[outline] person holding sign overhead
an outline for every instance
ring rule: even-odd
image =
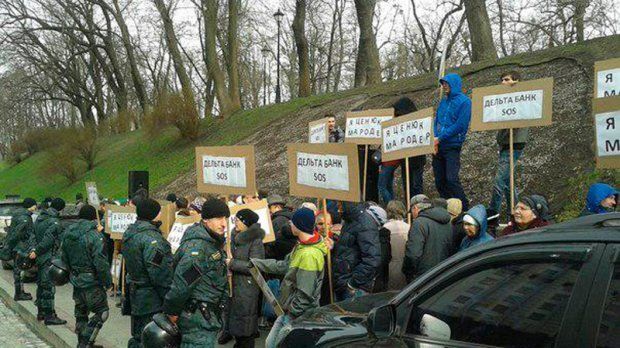
[[[467,209],[469,204],[459,178],[461,149],[466,137],[471,117],[471,100],[462,91],[462,81],[459,75],[452,73],[445,76],[440,81],[445,96],[439,104],[434,122],[434,129],[436,152],[433,158],[433,169],[436,188],[442,198],[459,198],[463,203],[463,209]]]

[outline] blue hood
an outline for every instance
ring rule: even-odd
[[[603,200],[613,195],[617,195],[618,191],[610,185],[602,183],[596,183],[591,185],[588,192],[586,202],[586,207],[589,212],[596,214],[604,213],[608,212],[600,204]]]
[[[473,207],[467,211],[466,215],[469,215],[475,219],[478,223],[480,227],[479,231],[477,235],[474,239],[483,239],[487,233],[487,215],[485,207],[480,204]]]
[[[461,147],[466,138],[467,133],[471,117],[471,101],[462,91],[462,81],[459,75],[452,73],[444,76],[440,81],[446,82],[450,87],[450,92],[447,97],[443,97],[437,109],[436,116],[434,120],[434,135],[440,142],[440,148]]]
[[[462,94],[462,82],[461,78],[458,74],[452,73],[444,76],[440,81],[440,82],[445,81],[450,87],[450,93],[448,94],[448,98],[453,98],[460,94]]]

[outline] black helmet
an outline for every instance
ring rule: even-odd
[[[168,348],[179,347],[181,342],[181,335],[177,326],[168,319],[167,314],[159,313],[153,316],[151,322],[146,325],[142,332],[142,343],[144,347],[163,348]]]
[[[376,150],[371,154],[371,158],[373,162],[379,165],[382,163],[382,154],[381,150]]]
[[[17,252],[14,266],[15,266],[22,270],[28,270],[32,268],[35,264],[35,259],[31,259],[29,258],[29,254],[26,252]]]
[[[52,261],[50,266],[48,270],[48,274],[53,283],[57,286],[62,286],[69,282],[69,270],[65,263],[59,258],[52,259]]]

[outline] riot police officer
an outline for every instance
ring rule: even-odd
[[[141,334],[144,328],[150,321],[152,316],[161,311],[164,298],[169,289],[172,278],[172,257],[170,244],[162,235],[159,229],[161,222],[159,221],[161,208],[158,202],[149,198],[136,200],[137,221],[130,225],[123,235],[122,253],[126,264],[127,282],[129,289],[129,296],[131,304],[131,331],[132,337],[128,343],[128,348],[142,347]]]
[[[215,347],[217,333],[221,327],[221,308],[227,293],[227,284],[226,277],[227,269],[225,261],[226,255],[223,249],[228,218],[230,214],[228,206],[220,200],[212,199],[204,203],[201,214],[202,220],[192,226],[185,232],[175,256],[175,267],[173,284],[165,299],[163,310],[169,317],[172,322],[176,323],[181,333],[182,347]]]
[[[78,347],[92,347],[99,331],[108,317],[109,313],[106,290],[111,287],[112,283],[109,264],[105,255],[102,231],[103,227],[98,223],[95,208],[90,205],[83,205],[78,214],[79,220],[67,229],[63,237],[61,247],[61,258],[68,267],[70,274],[70,281],[73,286],[73,298],[75,302],[76,330],[78,338]],[[95,314],[89,320],[89,313]]]

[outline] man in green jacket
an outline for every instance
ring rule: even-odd
[[[314,212],[306,207],[296,210],[292,218],[292,233],[300,240],[291,253],[282,261],[272,260],[251,259],[252,262],[260,271],[276,275],[284,275],[281,288],[280,302],[285,313],[277,318],[265,342],[265,348],[275,348],[281,339],[290,321],[300,316],[310,309],[319,307],[322,283],[324,278],[324,266],[327,253],[327,247],[321,237],[315,230],[315,221]]]
[[[35,303],[38,309],[37,320],[44,320],[45,325],[64,325],[67,321],[58,318],[54,309],[54,304],[55,288],[47,272],[53,256],[59,247],[63,229],[59,221],[59,214],[65,206],[64,200],[60,198],[54,198],[50,204],[50,208],[42,211],[34,224],[34,233],[30,239],[31,248],[29,258],[35,259],[38,267],[36,299]]]
[[[70,281],[73,286],[73,298],[75,302],[76,331],[78,338],[78,348],[93,346],[98,333],[109,315],[106,290],[111,287],[112,283],[109,264],[105,255],[102,231],[103,227],[97,222],[96,211],[92,205],[83,205],[78,214],[79,220],[67,229],[63,237],[61,247],[61,258],[68,267],[70,272]],[[89,320],[89,313],[95,314]]]
[[[160,223],[160,212],[161,208],[158,202],[149,198],[138,200],[136,206],[137,220],[134,224],[130,225],[123,235],[122,254],[125,260],[126,268],[126,278],[129,290],[129,296],[131,304],[131,337],[128,343],[128,348],[142,347],[141,334],[144,328],[150,321],[154,314],[161,312],[164,298],[169,289],[172,278],[172,257],[170,244],[162,235],[159,229]]]
[[[227,295],[227,279],[226,254],[223,249],[225,241],[225,234],[230,213],[228,206],[219,199],[211,199],[203,204],[201,215],[202,220],[192,226],[185,232],[175,256],[175,267],[173,283],[171,288],[166,297],[163,310],[172,322],[177,324],[182,336],[181,348],[197,347],[214,347],[217,340],[217,333],[222,328],[221,310]]]
[[[33,212],[38,208],[35,200],[31,198],[25,198],[21,207],[15,208],[12,213],[11,223],[7,230],[7,235],[5,241],[5,246],[2,250],[1,258],[6,261],[11,260],[15,260],[18,252],[21,253],[27,252],[27,246],[29,239],[34,232],[34,226],[32,216]],[[31,294],[24,292],[21,274],[22,270],[18,267],[17,262],[14,262],[13,273],[15,292],[14,301],[23,301],[32,300]]]

